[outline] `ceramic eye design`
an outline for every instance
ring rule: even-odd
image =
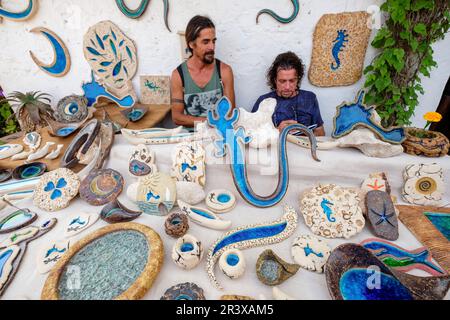
[[[172,250],[172,258],[176,265],[184,269],[189,270],[195,268],[199,264],[201,259],[203,255],[203,248],[201,242],[197,240],[194,236],[190,235],[186,235],[177,240]]]
[[[214,190],[208,193],[205,201],[208,208],[213,211],[217,213],[223,213],[231,211],[235,207],[236,203],[236,199],[234,195],[230,191],[222,189]]]
[[[221,256],[219,260],[219,267],[226,276],[231,279],[237,279],[242,276],[245,272],[246,264],[243,252],[237,249],[231,249],[224,252]]]

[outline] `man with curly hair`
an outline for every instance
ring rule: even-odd
[[[294,53],[289,51],[278,55],[267,73],[267,83],[273,91],[258,98],[251,112],[256,112],[261,102],[268,98],[276,98],[277,104],[272,119],[275,126],[281,131],[286,127],[292,124],[300,123],[312,129],[316,136],[324,136],[325,132],[317,98],[315,94],[309,91],[300,89],[300,84],[304,74],[304,66],[300,58]]]

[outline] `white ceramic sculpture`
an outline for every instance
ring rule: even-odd
[[[245,272],[246,265],[245,258],[241,250],[237,249],[229,249],[224,252],[221,256],[219,260],[219,268],[228,278],[233,279],[237,279],[241,277]]]
[[[15,155],[19,153],[23,150],[23,146],[18,144],[6,144],[4,145],[0,145],[0,160],[6,159]]]
[[[191,235],[187,234],[177,240],[172,249],[172,254],[171,256],[176,265],[186,270],[190,270],[196,267],[200,262],[203,256],[203,248],[201,242]]]
[[[204,227],[213,229],[218,230],[224,230],[228,229],[231,225],[231,221],[222,220],[218,216],[206,209],[198,207],[194,207],[187,204],[180,200],[178,200],[178,206],[180,207],[181,211],[185,213],[192,221]]]
[[[174,149],[172,156],[173,165],[172,166],[171,175],[178,181],[183,181],[194,182],[204,186],[206,182],[206,154],[201,142],[197,141],[190,142],[183,142],[178,144]]]
[[[208,208],[214,212],[219,213],[225,213],[231,211],[235,207],[236,203],[236,198],[233,193],[227,190],[223,189],[211,190],[206,197],[205,201]]]
[[[54,145],[56,143],[50,141],[46,143],[46,145],[30,155],[28,157],[26,161],[26,162],[30,163],[31,162],[42,158],[46,156],[49,152],[50,147]]]
[[[59,157],[60,154],[62,149],[64,146],[63,144],[59,144],[54,151],[50,152],[44,159],[53,160]]]

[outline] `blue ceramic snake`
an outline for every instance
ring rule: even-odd
[[[240,127],[234,128],[239,118],[239,109],[233,109],[227,97],[221,98],[213,109],[208,111],[208,122],[210,126],[215,128],[221,138],[215,141],[216,149],[216,157],[224,157],[229,150],[231,157],[231,168],[233,179],[238,191],[247,202],[257,207],[265,208],[274,206],[282,200],[286,193],[289,183],[289,172],[287,155],[286,150],[286,141],[288,133],[292,130],[296,129],[305,133],[308,137],[310,141],[312,157],[317,161],[320,161],[316,155],[317,142],[312,131],[300,124],[294,124],[287,127],[281,132],[278,146],[279,168],[277,189],[270,195],[265,197],[255,194],[250,185],[247,178],[247,170],[245,160],[245,145],[251,141],[251,137],[246,135],[244,128]]]
[[[273,11],[269,9],[264,9],[258,12],[256,19],[256,23],[260,22],[259,21],[259,16],[262,14],[268,14],[278,21],[278,22],[286,24],[292,22],[297,16],[299,12],[299,1],[297,0],[291,0],[292,3],[294,7],[294,11],[290,17],[286,18],[281,17],[278,15]]]

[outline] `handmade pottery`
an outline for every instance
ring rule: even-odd
[[[30,162],[43,158],[49,153],[50,147],[54,145],[55,143],[50,141],[46,143],[46,145],[35,152],[29,155],[26,161],[26,163],[30,163]]]
[[[277,287],[276,286],[272,288],[272,295],[274,300],[297,300],[292,297],[288,295],[281,290]]]
[[[69,249],[70,245],[70,240],[64,240],[62,241],[50,242],[43,245],[38,249],[37,254],[37,268],[39,273],[44,274],[48,273],[56,264]]]
[[[111,169],[103,169],[99,170],[93,170],[81,183],[80,190],[79,190],[81,199],[94,206],[100,206],[109,203],[117,198],[122,191],[124,184],[124,180],[121,174],[115,170]]]
[[[203,187],[198,184],[193,182],[181,181],[176,182],[177,195],[177,199],[178,199],[188,204],[193,205],[199,204],[201,202],[205,199],[205,193]]]
[[[391,190],[386,174],[383,172],[379,173],[373,173],[369,175],[369,177],[364,180],[361,185],[361,189],[366,193],[373,190],[377,190],[387,192],[389,195],[391,192]]]
[[[145,176],[156,172],[157,170],[155,163],[155,155],[153,151],[149,151],[145,145],[142,144],[135,147],[129,160],[129,171],[132,175],[137,176]]]
[[[53,160],[57,158],[58,158],[64,146],[63,144],[58,144],[55,150],[49,153],[49,154],[44,158],[49,160]]]
[[[406,167],[403,173],[404,183],[402,190],[402,198],[407,202],[412,204],[430,206],[440,206],[445,189],[445,184],[443,176],[443,169],[438,164],[434,163],[435,164],[411,164]]]
[[[0,184],[0,196],[6,195],[19,194],[25,194],[32,193],[39,182],[41,178],[42,177],[37,177],[29,179],[16,181],[11,181]]]
[[[178,127],[173,129],[159,128],[151,128],[138,130],[122,129],[121,131],[125,138],[134,138],[141,139],[162,138],[170,136],[174,136],[178,134],[182,133],[184,127],[180,126]],[[131,144],[135,144],[137,143],[133,143]]]
[[[276,255],[272,250],[268,249],[261,253],[257,260],[256,267],[256,273],[259,280],[266,285],[272,286],[281,284],[282,283],[291,277],[296,274],[300,266],[296,264],[291,264],[286,262]]]
[[[365,203],[367,212],[366,215],[374,233],[377,236],[389,240],[397,240],[399,236],[397,215],[396,214],[395,208],[391,198],[388,193],[377,190],[373,190],[366,193]]]
[[[224,252],[220,257],[219,262],[219,268],[228,278],[233,279],[237,279],[241,277],[245,273],[246,267],[246,263],[245,258],[241,250],[235,249],[229,249]]]
[[[405,149],[405,153],[416,155],[422,155],[428,157],[441,157],[447,155],[450,147],[450,142],[448,138],[443,134],[441,132],[424,130],[425,129],[413,128],[405,128],[406,139],[402,144]],[[427,137],[419,138],[414,134],[418,132],[422,133]]]
[[[243,226],[239,227],[224,234],[211,246],[208,253],[206,269],[211,282],[217,289],[222,289],[214,274],[214,268],[216,263],[222,254],[229,249],[243,249],[278,243],[290,237],[297,227],[297,221],[298,219],[296,211],[291,207],[285,205],[284,210],[284,214],[282,218],[272,222]]]
[[[327,242],[315,236],[308,235],[304,235],[296,238],[293,243],[291,249],[291,253],[293,260],[303,268],[314,272],[323,273],[325,264],[331,252],[331,250]]]
[[[47,164],[40,162],[35,162],[33,163],[25,164],[21,166],[15,168],[12,174],[14,179],[20,180],[32,178],[37,177],[42,175],[46,172],[47,168]]]
[[[317,149],[320,150],[328,150],[333,149],[337,147],[339,147],[339,141],[330,137],[322,137],[318,136],[320,137],[316,137],[317,143]],[[308,138],[304,136],[298,136],[291,134],[290,133],[287,137],[287,141],[288,141],[297,145],[304,148],[310,149],[311,145]]]
[[[116,199],[110,203],[103,208],[100,214],[101,219],[109,223],[119,223],[128,222],[136,219],[143,213],[130,210],[121,203]]]
[[[203,256],[203,247],[200,241],[192,235],[186,234],[177,240],[172,249],[172,259],[178,267],[186,270],[190,270],[196,267],[200,262]]]
[[[223,220],[213,213],[206,209],[198,207],[194,207],[187,204],[180,200],[177,201],[179,207],[181,211],[187,215],[192,221],[204,227],[213,229],[218,230],[224,230],[228,229],[231,225],[231,221]]]
[[[57,105],[54,114],[56,120],[62,123],[78,123],[84,121],[88,116],[87,100],[84,96],[70,95],[72,96],[67,96],[60,100]]]
[[[206,300],[204,294],[203,289],[193,283],[182,283],[173,286],[166,290],[164,294],[159,300]]]
[[[39,133],[35,132],[31,132],[25,134],[23,141],[30,149],[34,151],[38,149],[41,143],[42,139],[41,135]]]
[[[95,213],[85,213],[83,212],[78,214],[72,214],[66,219],[64,227],[64,233],[66,238],[72,237],[82,232],[87,229],[91,226],[96,223],[99,218],[99,215]]]
[[[194,141],[192,142],[184,142],[177,145],[174,150],[173,157],[173,162],[171,174],[177,181],[182,181],[193,182],[198,184],[204,186],[206,182],[206,154],[201,142]]]
[[[0,145],[0,160],[1,160],[14,156],[14,155],[19,153],[23,150],[23,146],[18,144],[3,144],[5,145]]]
[[[127,120],[132,122],[136,122],[140,120],[145,116],[148,111],[148,107],[144,105],[140,105],[139,107],[135,106],[121,111],[122,116],[126,118]]]
[[[72,170],[61,168],[45,174],[41,177],[39,182],[36,186],[33,197],[33,204],[41,209],[48,211],[57,211],[66,208],[70,202],[78,193],[80,185],[80,181],[77,175]]]
[[[187,215],[181,212],[173,212],[166,218],[165,225],[165,230],[166,234],[174,238],[178,238],[184,236],[187,232],[189,229],[189,225]]]
[[[32,212],[28,209],[22,209],[14,212],[4,217],[0,221],[0,234],[9,233],[22,228],[34,222],[37,218],[37,213]]]
[[[434,277],[419,277],[400,272],[390,269],[373,255],[370,251],[359,245],[350,243],[338,246],[331,254],[327,262],[325,270],[325,274],[329,291],[331,296],[335,300],[439,300],[444,298],[450,286],[450,276]]]
[[[447,274],[441,267],[432,261],[432,257],[430,252],[425,246],[411,251],[403,248],[385,240],[377,238],[365,239],[361,244],[363,247],[371,251],[373,255],[374,255],[387,266],[396,270],[407,272],[416,269],[420,269],[428,273],[433,276],[439,276]]]
[[[8,180],[12,177],[12,170],[10,169],[0,169],[0,183],[2,183]]]
[[[205,200],[207,207],[213,211],[217,213],[225,213],[231,211],[235,207],[236,203],[236,199],[233,193],[227,190],[223,189],[217,189],[219,190],[214,190],[208,193]]]

